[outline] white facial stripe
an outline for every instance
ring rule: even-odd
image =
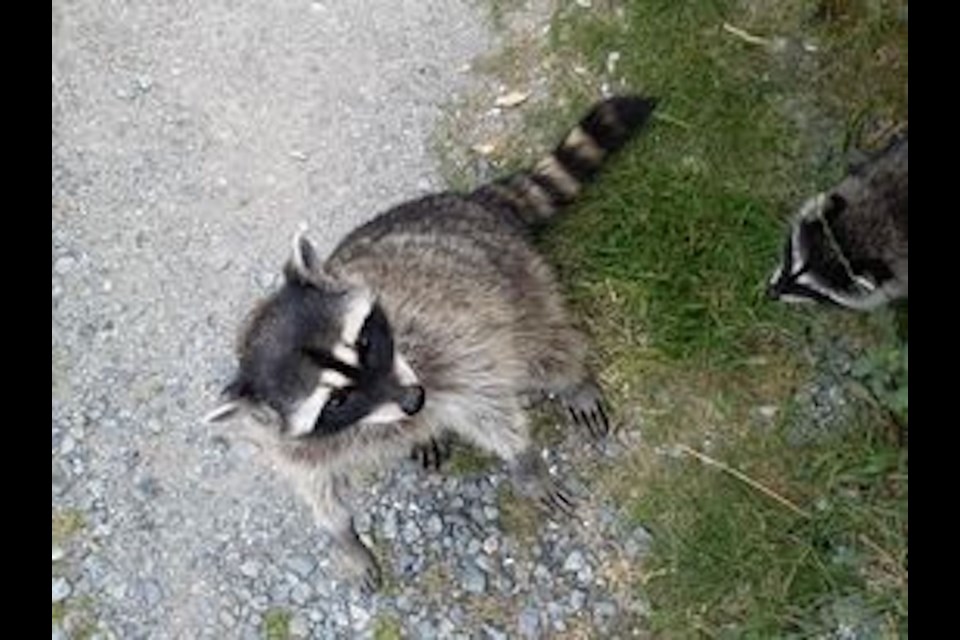
[[[405,358],[395,351],[394,358],[394,374],[401,385],[412,385],[418,383],[418,379],[416,375]]]
[[[332,355],[345,364],[355,367],[359,366],[359,358],[356,350],[351,346],[344,344],[336,344],[332,350]]]
[[[792,230],[791,245],[791,268],[790,275],[795,276],[800,270],[804,268],[804,259],[801,241],[801,224],[796,224]]]
[[[801,219],[810,220],[819,218],[825,208],[827,200],[825,193],[819,193],[807,200],[801,209],[800,217]]]
[[[395,402],[382,405],[362,419],[361,422],[365,424],[388,424],[397,422],[408,416]]]
[[[330,387],[322,386],[318,386],[315,391],[298,406],[288,419],[288,423],[291,435],[295,436],[299,436],[307,434],[313,431],[317,420],[332,391]]]
[[[354,345],[363,326],[372,309],[374,301],[373,297],[366,293],[361,293],[356,295],[347,302],[347,309],[344,317],[342,329],[341,340],[345,345]]]
[[[330,369],[322,371],[320,378],[320,384],[330,387],[339,389],[347,386],[352,382],[348,377],[337,371]]]
[[[772,285],[779,281],[782,274],[783,269],[782,265],[778,265],[774,271],[768,282],[768,283]]]

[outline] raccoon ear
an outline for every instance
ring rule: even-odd
[[[823,216],[829,224],[833,224],[836,220],[837,216],[843,212],[847,207],[848,201],[842,196],[835,193],[831,193],[826,201]]]
[[[308,282],[315,278],[320,268],[320,262],[312,245],[306,237],[306,228],[302,227],[293,235],[291,258],[285,270],[285,275],[288,280],[295,279]]]

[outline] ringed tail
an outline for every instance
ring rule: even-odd
[[[558,211],[577,197],[584,186],[594,178],[607,158],[626,144],[637,131],[646,123],[657,104],[657,99],[633,95],[610,97],[595,104],[555,149],[532,168],[483,185],[470,195],[472,199],[509,208],[530,226],[539,226],[554,216]]]

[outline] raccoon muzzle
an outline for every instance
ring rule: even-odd
[[[552,153],[539,162],[529,171],[521,172],[481,187],[471,195],[479,201],[492,201],[510,208],[528,224],[533,226],[545,222],[578,196],[583,186],[594,178],[609,155],[623,147],[633,135],[646,123],[657,104],[656,99],[638,96],[615,96],[602,101],[595,105],[565,137]]]

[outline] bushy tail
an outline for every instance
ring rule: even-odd
[[[565,205],[573,201],[586,183],[595,176],[608,156],[623,146],[646,122],[656,105],[656,99],[637,96],[616,96],[601,101],[571,130],[553,152],[535,165],[531,170],[520,172],[478,188],[470,197],[481,202],[507,207],[515,212],[532,227],[542,224],[552,217]]]

